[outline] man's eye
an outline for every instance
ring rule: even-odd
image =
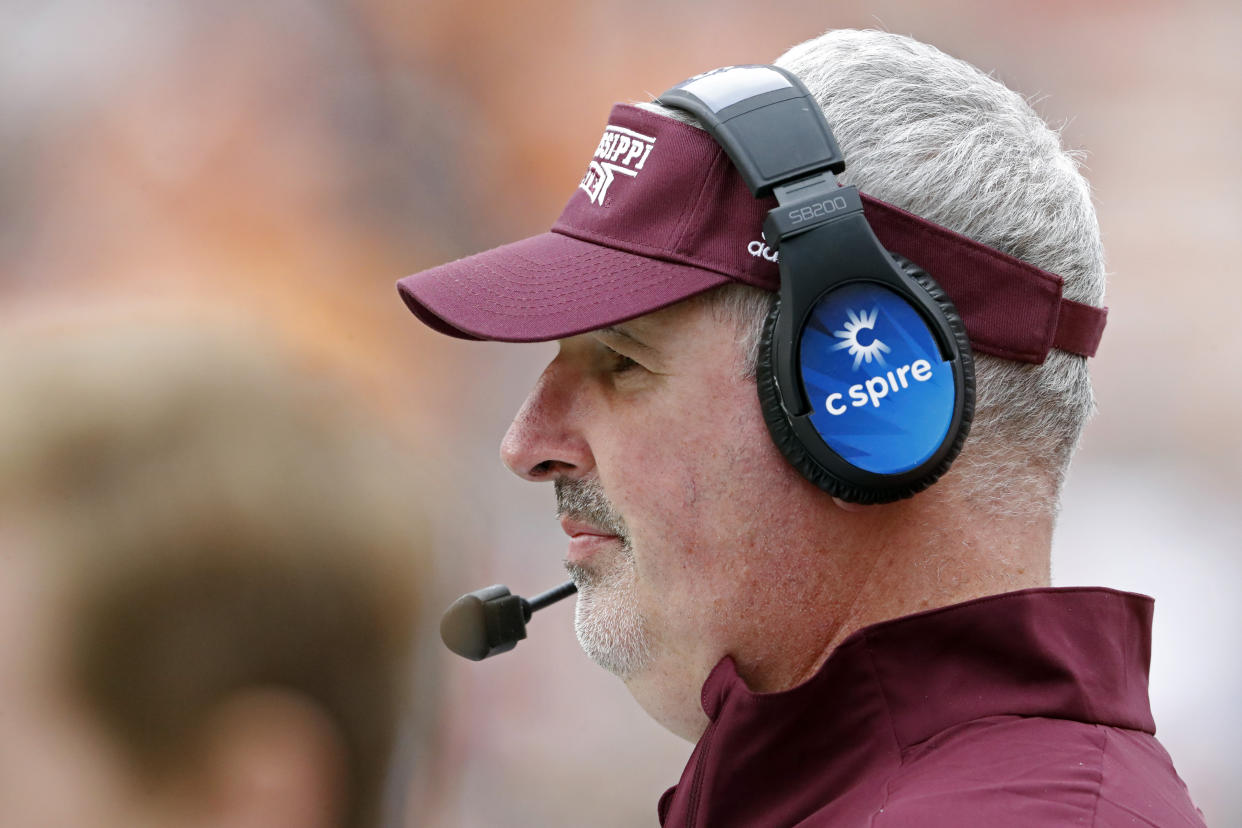
[[[605,354],[607,369],[610,373],[617,374],[623,373],[632,369],[641,367],[636,361],[606,346],[603,346]]]

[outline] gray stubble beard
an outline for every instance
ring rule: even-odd
[[[575,631],[581,647],[594,662],[625,681],[635,675],[650,663],[652,656],[646,619],[637,608],[637,568],[631,540],[623,520],[608,500],[597,480],[558,479],[555,483],[558,515],[587,521],[618,536],[620,540],[620,555],[602,567],[566,562],[566,568],[579,589],[575,612]]]

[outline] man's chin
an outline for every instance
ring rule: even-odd
[[[623,680],[628,680],[650,663],[651,657],[646,620],[639,611],[633,593],[633,579],[623,572],[613,571],[603,574],[589,565],[572,564],[566,566],[579,590],[575,610],[575,631],[582,649],[594,662]]]

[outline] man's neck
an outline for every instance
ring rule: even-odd
[[[865,551],[855,559],[851,590],[843,591],[840,584],[823,584],[825,599],[820,606],[836,617],[816,619],[821,623],[800,626],[819,638],[800,649],[787,649],[783,661],[769,657],[756,662],[735,655],[741,675],[756,692],[773,692],[796,686],[815,674],[840,643],[857,630],[876,623],[985,596],[1050,585],[1050,557],[1053,523],[1052,514],[981,515],[969,503],[955,502],[951,486],[939,492],[932,490],[920,496],[921,502],[909,501],[845,512],[839,519],[854,521],[852,549]],[[791,618],[788,623],[798,625],[798,618]]]
[[[721,637],[698,639],[690,652],[664,645],[653,648],[661,655],[646,669],[626,679],[627,687],[649,715],[671,731],[695,742],[709,722],[699,703],[703,682],[723,657],[732,657],[738,674],[755,693],[777,692],[798,686],[816,673],[840,643],[857,630],[879,622],[984,596],[1048,585],[1052,516],[982,515],[965,497],[954,498],[953,487],[940,485],[910,500],[858,509],[835,506],[820,491],[791,505],[780,534],[754,539],[741,588],[728,598],[728,622],[717,625]]]

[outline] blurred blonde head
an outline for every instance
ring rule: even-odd
[[[57,813],[72,824],[337,825],[360,828],[377,824],[384,777],[409,687],[421,548],[419,503],[400,451],[335,382],[315,376],[261,342],[175,328],[93,327],[90,331],[10,331],[0,346],[0,532],[4,571],[22,571],[39,585],[27,619],[37,647],[22,646],[26,701],[63,697],[64,703],[31,715],[65,714],[80,725],[71,762],[42,764],[42,775],[0,802],[26,802],[0,821],[18,827]],[[38,801],[38,789],[74,790],[75,780],[56,776],[86,764],[85,753],[114,765],[101,775],[113,810],[81,801],[82,813],[65,812],[84,791]],[[22,756],[47,747],[0,738],[0,778],[20,779]]]

